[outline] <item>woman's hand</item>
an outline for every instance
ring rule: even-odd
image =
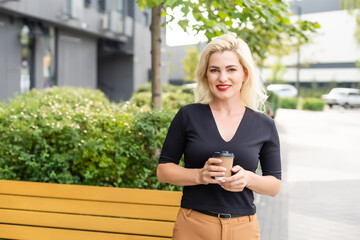
[[[231,169],[235,174],[232,176],[224,179],[220,181],[220,184],[225,190],[235,192],[241,192],[247,185],[248,184],[247,173],[243,168],[238,165],[236,165]]]
[[[200,169],[199,176],[199,183],[201,184],[205,184],[205,185],[213,183],[214,184],[219,184],[220,181],[213,178],[211,177],[223,177],[225,174],[226,169],[223,167],[217,166],[213,164],[218,163],[219,163],[223,160],[215,158],[214,158],[209,158],[202,169]]]

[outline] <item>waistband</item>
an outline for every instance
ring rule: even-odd
[[[192,210],[206,215],[207,215],[215,217],[218,217],[220,219],[228,219],[240,217],[244,217],[244,215],[235,214],[223,213],[219,213],[210,211],[194,209]]]

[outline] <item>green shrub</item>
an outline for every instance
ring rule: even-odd
[[[296,98],[279,98],[278,108],[279,106],[279,108],[290,109],[296,109],[297,105],[297,101]]]
[[[77,184],[139,188],[166,189],[174,190],[180,188],[157,182],[156,169],[159,153],[174,112],[167,110],[153,112],[127,103],[119,105],[109,102],[102,92],[93,90],[68,87],[55,87],[50,89],[34,90],[18,96],[6,104],[0,104],[0,179],[6,179]]]
[[[194,102],[194,95],[191,89],[189,89],[184,86],[176,86],[167,84],[169,85],[164,85],[162,95],[162,103],[163,109],[172,111],[176,111],[183,106]],[[149,88],[148,91],[145,91],[147,85],[145,85],[135,92],[130,100],[130,104],[139,107],[149,110],[151,109],[151,93]]]
[[[303,101],[302,105],[302,109],[305,110],[319,111],[323,111],[324,107],[326,103],[322,99],[318,98],[305,98]]]
[[[277,109],[278,109],[279,102],[279,98],[274,92],[270,91],[268,91],[268,96],[269,96],[266,103],[266,110],[268,114],[271,113],[274,115],[271,117],[275,117]]]
[[[315,89],[310,87],[300,87],[300,91],[299,95],[304,98],[320,98],[323,94],[327,94],[333,88],[331,87],[319,87]]]
[[[162,91],[163,93],[172,92],[176,92],[180,90],[181,92],[184,88],[185,89],[187,88],[183,86],[179,86],[170,84],[163,84],[162,87]],[[135,94],[137,93],[144,92],[151,92],[151,83],[147,83],[143,84],[136,89]]]

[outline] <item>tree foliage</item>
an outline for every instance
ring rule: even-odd
[[[163,4],[167,11],[162,13],[164,17],[167,13],[170,17],[168,22],[175,20],[172,10],[179,7],[184,16],[177,24],[185,31],[190,31],[194,30],[198,33],[203,31],[209,42],[214,37],[230,32],[234,33],[248,43],[253,53],[255,60],[261,65],[268,52],[282,49],[284,44],[301,44],[309,41],[308,33],[317,31],[315,30],[321,26],[317,23],[304,20],[295,23],[291,23],[290,18],[292,16],[288,4],[285,0],[261,0],[257,1],[245,0],[236,0],[232,1],[222,0],[191,0],[186,1],[172,0],[136,0],[141,8],[147,7],[151,8],[159,4]],[[196,22],[189,21],[192,16]]]
[[[192,47],[188,47],[190,48],[186,48],[185,50],[187,54],[182,60],[182,65],[184,73],[186,77],[185,78],[186,81],[195,81],[196,77],[196,69],[198,64],[199,56],[199,49]]]
[[[103,93],[97,90],[68,87],[55,87],[47,89],[34,89],[9,100],[9,103],[0,103],[0,179],[91,185],[172,190],[181,188],[158,182],[156,175],[156,169],[160,150],[166,135],[168,127],[175,113],[175,110],[151,111],[127,103],[117,104],[109,102]]]
[[[268,79],[270,83],[275,84],[284,84],[285,82],[283,78],[283,74],[284,75],[286,71],[286,67],[285,66],[282,62],[282,60],[281,56],[277,56],[276,61],[273,65],[270,66],[271,74],[270,78]]]
[[[348,9],[350,13],[355,15],[356,24],[354,36],[356,40],[358,46],[360,47],[360,0],[342,0],[341,3],[341,7],[344,9]],[[357,68],[360,68],[360,61],[356,61],[355,63]],[[359,89],[360,87],[360,82],[359,84]]]
[[[358,45],[360,46],[360,0],[342,0],[341,3],[342,8],[344,9],[348,9],[351,14],[354,14],[356,22],[356,26],[354,35]]]

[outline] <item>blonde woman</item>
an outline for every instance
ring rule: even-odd
[[[253,192],[260,194],[274,196],[280,191],[281,181],[281,171],[280,150],[278,134],[273,120],[263,113],[266,93],[259,77],[248,46],[244,41],[229,34],[225,34],[209,43],[204,49],[201,55],[197,71],[196,103],[182,107],[174,118],[169,128],[167,136],[162,149],[157,170],[158,181],[184,186],[180,210],[174,227],[173,240],[251,240],[260,239],[260,230],[256,215]],[[217,163],[222,159],[212,158],[212,153],[226,150],[234,154],[234,163],[232,169],[232,176],[219,180],[214,178],[224,176],[225,168],[213,165]],[[255,174],[259,161],[262,168],[262,176]],[[178,166],[180,158],[184,155],[185,167]]]

